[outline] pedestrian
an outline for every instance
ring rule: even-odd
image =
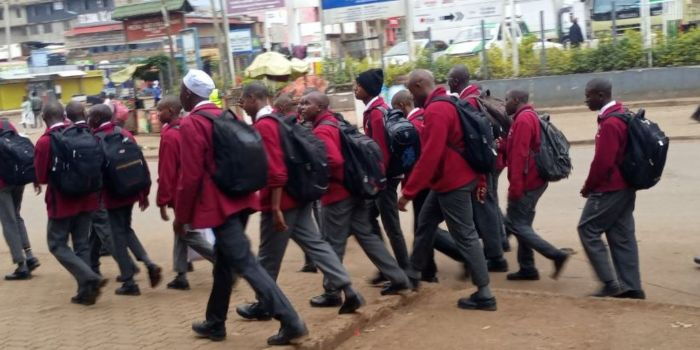
[[[464,263],[464,260],[449,232],[443,229],[438,227],[435,237],[434,247],[435,249],[429,252],[426,265],[421,274],[421,282],[435,283],[439,282],[437,275],[438,271],[434,256],[434,250],[438,251],[458,262]],[[424,137],[425,111],[421,108],[415,107],[413,97],[408,90],[403,90],[396,93],[391,102],[393,108],[402,110],[407,119],[415,126],[419,133],[422,142],[425,142]],[[426,198],[430,192],[430,189],[425,189],[418,194],[412,202],[414,222],[414,239],[417,232],[418,224],[418,218]],[[409,172],[401,185],[405,187],[406,181],[410,176]],[[466,272],[469,266],[464,266]]]
[[[344,258],[348,238],[352,233],[365,253],[379,270],[381,274],[391,282],[381,290],[381,295],[393,295],[410,288],[409,281],[406,275],[397,262],[391,255],[378,235],[372,232],[372,227],[368,221],[369,215],[369,207],[364,199],[351,195],[344,185],[344,165],[345,161],[342,151],[340,123],[329,110],[330,101],[326,95],[319,92],[312,92],[302,98],[300,106],[302,114],[306,121],[313,123],[313,133],[324,142],[327,151],[330,176],[330,183],[327,191],[321,199],[321,227],[325,238],[332,246],[340,260]],[[326,297],[330,299],[337,299],[340,291],[326,289]]]
[[[39,260],[33,255],[24,220],[21,215],[21,208],[25,186],[12,186],[8,184],[0,177],[0,223],[2,227],[4,237],[11,254],[13,263],[18,265],[14,272],[5,276],[5,280],[25,280],[31,278],[31,272],[40,266]],[[14,126],[6,119],[0,122],[0,133],[11,132],[17,132]],[[35,185],[38,194],[40,194],[41,188]],[[2,166],[10,166],[5,164]]]
[[[180,171],[182,140],[180,131],[182,107],[178,97],[172,96],[166,96],[157,104],[158,117],[163,126],[159,148],[157,205],[160,209],[162,220],[169,221],[168,208],[174,208],[177,183]],[[212,244],[207,241],[200,231],[188,230],[182,235],[174,234],[173,261],[174,270],[177,274],[174,280],[167,284],[167,288],[178,290],[189,290],[190,286],[187,279],[188,265],[188,247],[192,249],[205,259],[213,263],[215,259]]]
[[[34,116],[34,123],[31,128],[36,128],[41,127],[42,117],[43,101],[38,95],[37,91],[33,91],[31,95],[31,106],[32,112]]]
[[[28,126],[35,124],[35,117],[32,109],[31,102],[27,96],[23,96],[23,101],[21,105],[22,114],[21,115],[21,125],[25,133]]]
[[[386,131],[384,125],[384,119],[389,107],[380,95],[384,79],[384,75],[382,69],[371,69],[360,74],[356,79],[354,94],[356,99],[361,100],[366,106],[363,116],[363,125],[366,135],[376,141],[382,152],[383,169],[387,172],[391,161],[391,152],[388,144]],[[377,219],[381,217],[382,225],[391,245],[396,260],[402,269],[406,269],[409,265],[407,245],[401,228],[397,205],[398,196],[397,191],[403,174],[387,174],[386,186],[370,204],[370,222],[372,226],[372,231],[381,238],[382,236],[381,228]],[[375,285],[386,281],[386,277],[379,274],[370,282]]]
[[[306,326],[284,294],[260,264],[251,251],[251,244],[245,233],[248,216],[259,208],[257,193],[234,197],[224,194],[212,179],[215,169],[213,137],[213,123],[201,113],[207,113],[216,118],[222,111],[207,100],[215,86],[213,80],[204,71],[190,70],[184,78],[181,86],[180,101],[189,115],[182,120],[180,132],[183,140],[188,140],[187,147],[181,148],[181,168],[175,200],[175,219],[174,226],[176,233],[183,233],[186,225],[194,229],[213,228],[216,239],[214,246],[216,257],[212,290],[207,307],[206,320],[192,325],[192,330],[200,336],[216,341],[226,338],[226,322],[231,292],[237,275],[242,276],[252,287],[258,296],[268,307],[273,318],[281,321],[281,327],[278,333],[268,339],[268,345],[286,345],[308,333]]]
[[[569,30],[569,42],[571,43],[571,47],[576,48],[580,47],[581,43],[583,43],[584,39],[583,34],[581,28],[578,23],[578,19],[572,14],[570,17],[572,24]]]
[[[330,244],[322,239],[318,228],[312,219],[312,202],[303,202],[291,196],[285,188],[288,184],[288,164],[280,128],[280,121],[270,114],[274,112],[268,103],[269,94],[267,88],[258,82],[244,86],[242,93],[242,105],[247,114],[253,118],[254,125],[262,137],[268,159],[268,184],[260,193],[261,209],[262,213],[260,229],[261,235],[258,253],[260,263],[274,280],[277,280],[284,255],[290,238],[294,240],[324,274],[324,285],[327,289],[342,291],[345,295],[345,301],[340,297],[332,298],[322,295],[311,299],[310,304],[314,307],[340,307],[340,314],[352,313],[361,307],[364,303],[362,296],[352,288],[350,277]],[[247,319],[269,319],[271,316],[266,305],[260,301],[237,307],[237,313]]]
[[[426,188],[431,189],[420,211],[416,236],[408,274],[416,287],[433,248],[434,237],[441,222],[446,221],[449,232],[452,236],[464,260],[468,262],[473,284],[478,288],[477,292],[466,298],[461,298],[458,303],[459,308],[495,311],[498,307],[489,287],[489,277],[483,250],[474,225],[471,193],[476,187],[477,176],[458,150],[464,149],[465,145],[457,109],[451,102],[434,100],[447,97],[446,90],[442,87],[437,87],[432,72],[420,69],[412,72],[409,78],[408,86],[416,105],[425,109],[425,127],[420,158],[414,167],[399,200],[399,209],[405,212],[407,204]]]
[[[486,174],[479,175],[479,184],[472,194],[472,199],[474,214],[474,220],[478,234],[482,239],[488,270],[492,272],[508,272],[508,264],[503,255],[503,238],[505,234],[504,221],[498,199],[498,181],[502,168],[497,166],[494,171]],[[451,93],[457,95],[459,99],[467,101],[474,108],[483,112],[478,99],[482,93],[480,87],[470,83],[470,74],[467,67],[463,65],[455,65],[448,73],[448,83]],[[504,152],[501,148],[498,152],[502,158]]]
[[[529,94],[521,90],[511,90],[506,97],[506,109],[507,113],[514,116],[514,122],[511,128],[506,142],[507,146],[507,162],[509,186],[506,224],[508,231],[514,234],[518,242],[518,255],[519,271],[507,275],[507,279],[512,281],[531,280],[539,280],[539,273],[535,265],[534,250],[554,262],[554,270],[551,277],[557,280],[570,256],[568,253],[555,247],[540,236],[533,228],[537,203],[548,187],[548,183],[540,177],[534,156],[539,150],[541,146],[541,131],[539,117],[533,106],[529,104]]]
[[[619,168],[623,162],[628,138],[626,123],[614,115],[627,112],[624,105],[612,99],[612,84],[607,80],[598,78],[590,81],[586,87],[586,103],[591,111],[598,111],[598,131],[595,138],[595,151],[588,176],[580,194],[587,199],[578,226],[578,233],[585,251],[599,280],[604,284],[601,290],[592,295],[598,297],[615,297],[639,299],[646,299],[641,284],[637,241],[635,235],[635,224],[633,214],[636,198],[636,191],[627,184]],[[601,237],[604,233],[607,240],[607,248]]]
[[[160,86],[159,81],[154,81],[152,85],[152,90],[154,99],[154,103],[157,105],[160,101],[161,100],[162,90]]]
[[[140,289],[134,278],[136,271],[135,266],[129,257],[128,246],[138,246],[138,252],[134,251],[137,258],[140,256],[147,268],[151,287],[155,288],[161,281],[161,268],[151,261],[132,228],[132,220],[133,206],[137,201],[142,212],[149,207],[148,195],[150,191],[150,179],[147,185],[135,195],[124,196],[120,194],[120,190],[110,189],[111,185],[107,182],[105,188],[102,192],[102,199],[108,217],[112,248],[112,253],[119,266],[120,274],[118,280],[123,285],[114,292],[118,295],[136,296],[140,294]],[[100,104],[92,107],[89,111],[89,122],[95,134],[102,139],[104,144],[107,137],[115,133],[119,133],[131,143],[137,144],[130,132],[115,125],[112,119],[112,110],[108,105]],[[148,165],[144,162],[138,164],[144,168],[148,174]],[[142,182],[142,179],[130,179],[134,181]],[[107,162],[111,161],[108,156]]]
[[[78,283],[78,294],[70,299],[72,303],[87,305],[93,305],[101,293],[101,289],[104,285],[101,276],[95,273],[90,267],[89,244],[88,238],[90,229],[91,212],[98,208],[98,191],[79,196],[62,193],[55,185],[54,171],[56,171],[55,160],[58,156],[56,147],[52,147],[53,139],[53,134],[60,134],[71,125],[65,122],[63,106],[58,102],[50,102],[44,109],[43,118],[48,128],[37,142],[35,152],[35,163],[36,175],[38,183],[47,185],[46,194],[46,203],[49,220],[47,238],[49,249],[59,262],[71,273]],[[70,236],[72,248],[67,245]],[[87,129],[87,126],[74,126],[79,127]]]

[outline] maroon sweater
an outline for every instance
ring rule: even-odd
[[[581,192],[585,195],[592,193],[597,193],[618,191],[629,187],[621,174],[620,167],[624,158],[628,135],[627,132],[627,124],[622,120],[616,117],[610,116],[613,114],[622,113],[626,110],[621,103],[616,103],[615,105],[607,109],[598,119],[599,126],[595,144],[595,154],[590,169],[588,177]]]
[[[539,151],[541,143],[541,130],[538,115],[531,105],[526,105],[517,111],[514,117],[514,122],[509,132],[506,143],[506,147],[508,174],[509,183],[508,198],[512,200],[516,200],[522,197],[526,191],[530,191],[538,188],[545,184],[545,181],[539,176],[535,160],[534,154]]]

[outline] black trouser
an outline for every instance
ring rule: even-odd
[[[261,303],[267,306],[274,317],[284,324],[296,321],[300,318],[289,301],[268,273],[264,270],[251,250],[250,242],[244,231],[248,216],[239,214],[229,217],[224,224],[213,229],[216,239],[214,246],[216,259],[213,272],[214,280],[206,312],[206,320],[218,324],[222,324],[226,321],[229,308],[230,296],[238,275],[242,276],[254,290]]]
[[[435,236],[434,249],[442,253],[456,261],[464,263],[464,260],[459,251],[454,241],[449,232],[441,228],[438,228]],[[431,190],[427,189],[419,193],[412,201],[414,217],[414,238],[417,231],[419,218],[418,219],[424,203]],[[435,277],[437,273],[437,266],[434,257],[434,250],[431,250],[425,267],[422,272],[422,278],[428,278]]]
[[[382,225],[389,240],[395,258],[401,268],[406,269],[409,265],[409,257],[407,247],[400,223],[400,219],[398,209],[398,200],[397,189],[401,179],[387,179],[387,186],[384,190],[380,192],[377,198],[370,202],[370,222],[372,226],[372,232],[376,234],[383,239],[381,228],[377,219],[381,216]]]
[[[489,260],[498,260],[503,259],[503,242],[502,237],[504,233],[504,224],[498,201],[497,190],[498,186],[498,173],[494,173],[486,174],[487,184],[487,192],[483,203],[477,200],[476,192],[472,193],[472,198],[474,217],[474,222],[483,244],[485,257]]]

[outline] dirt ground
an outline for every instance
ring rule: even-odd
[[[401,309],[389,319],[363,329],[345,345],[344,349],[403,348],[457,349],[472,345],[477,348],[546,349],[696,349],[700,332],[700,270],[692,261],[693,255],[700,255],[698,200],[700,196],[700,160],[698,156],[700,141],[672,142],[666,171],[662,182],[652,190],[639,193],[635,212],[643,282],[649,301],[634,303],[589,300],[585,296],[599,287],[582,251],[575,227],[585,200],[578,195],[592,157],[592,146],[577,146],[572,149],[574,172],[569,179],[551,185],[540,202],[535,227],[541,235],[559,247],[569,247],[578,251],[558,282],[546,278],[551,268],[549,263],[537,257],[543,277],[542,281],[514,283],[505,280],[505,274],[492,274],[492,284],[499,302],[499,311],[494,313],[464,312],[455,307],[457,298],[468,295],[472,287],[459,279],[460,265],[438,255],[441,283],[437,290],[406,309]],[[202,319],[211,283],[211,270],[206,262],[196,262],[196,271],[189,275],[192,291],[184,292],[148,288],[144,275],[138,276],[143,295],[139,297],[122,297],[112,294],[118,284],[111,282],[96,306],[87,308],[70,304],[69,299],[75,293],[76,283],[48,252],[46,241],[46,213],[43,200],[27,188],[22,212],[27,224],[32,244],[42,264],[31,281],[14,282],[0,281],[0,349],[75,349],[88,348],[111,349],[163,348],[174,349],[215,348],[263,349],[266,338],[274,333],[279,325],[274,322],[246,322],[239,319],[232,308],[227,325],[229,334],[227,341],[217,344],[195,339],[189,329],[190,322]],[[321,291],[321,275],[296,273],[304,258],[297,246],[291,243],[278,282],[308,324],[312,335],[329,333],[328,324],[339,318],[335,310],[311,309],[307,300]],[[172,276],[172,234],[169,224],[161,221],[156,207],[134,214],[134,228],[153,259],[164,267],[167,282]],[[380,297],[378,289],[367,286],[365,280],[374,274],[374,268],[352,240],[345,261],[355,283],[371,306],[399,297]],[[689,121],[691,106],[654,109],[655,117],[671,135],[700,135],[700,125]],[[583,113],[561,116],[561,125],[571,137],[595,132],[594,115]],[[253,293],[245,283],[238,283],[232,297],[231,306],[253,299]],[[12,267],[7,246],[0,243],[0,272],[10,272]],[[116,264],[110,257],[102,259],[104,275],[112,280],[117,274]],[[255,251],[259,236],[258,219],[256,214],[247,227]],[[412,240],[412,213],[402,213],[402,225],[409,244]],[[507,253],[512,270],[516,269],[515,253]],[[501,194],[506,190],[507,182],[504,175],[501,179]],[[158,162],[149,164],[154,171]],[[562,122],[569,117],[572,123]]]

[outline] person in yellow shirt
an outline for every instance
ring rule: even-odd
[[[219,109],[223,108],[223,103],[219,90],[215,88],[209,97],[210,102],[214,103]]]

